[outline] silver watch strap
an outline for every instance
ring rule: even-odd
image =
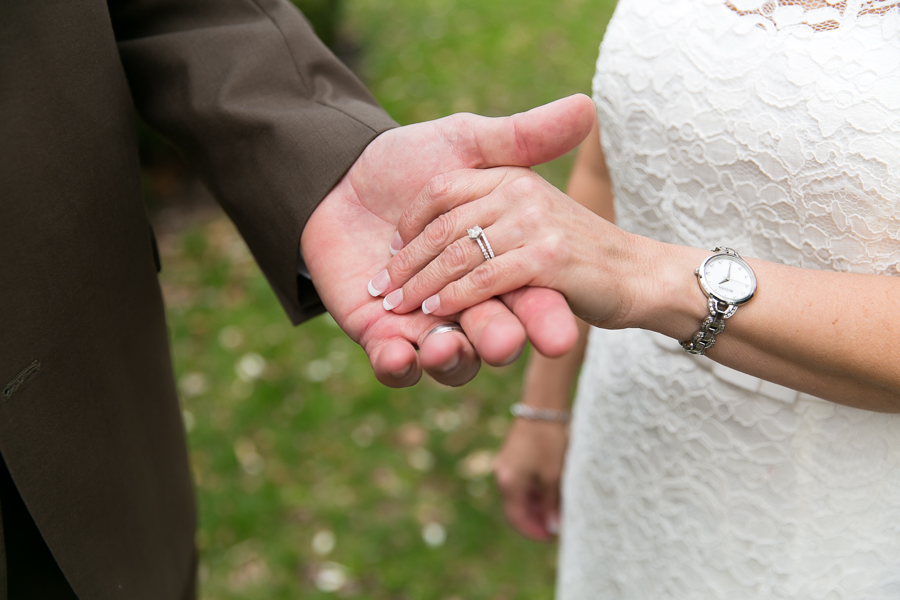
[[[737,305],[726,302],[712,297],[708,297],[708,306],[710,314],[702,323],[699,330],[692,336],[691,340],[681,343],[682,348],[688,353],[694,355],[704,355],[714,345],[716,340],[715,336],[719,334],[724,330],[725,320],[733,315],[737,309]],[[716,254],[726,254],[740,258],[740,256],[734,249],[726,247],[717,247],[712,251]]]
[[[713,298],[709,298],[710,315],[704,320],[699,329],[693,336],[691,340],[680,343],[683,349],[690,354],[697,355],[704,355],[714,345],[716,340],[715,336],[719,334],[724,330],[725,324],[725,319],[729,317],[734,313],[736,306]]]

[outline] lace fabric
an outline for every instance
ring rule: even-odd
[[[900,416],[860,411],[794,392],[685,354],[672,341],[647,331],[593,331],[580,381],[564,483],[558,594],[560,600],[729,598],[856,599],[900,598]],[[708,248],[727,244],[745,255],[806,268],[900,275],[900,8],[896,2],[791,0],[622,0],[606,32],[593,84],[604,149],[613,180],[618,221],[625,229],[666,242]]]

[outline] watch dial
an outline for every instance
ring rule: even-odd
[[[724,300],[736,303],[747,299],[754,292],[754,277],[746,266],[729,256],[725,255],[712,258],[707,262],[704,272],[704,276],[708,287],[715,295]]]

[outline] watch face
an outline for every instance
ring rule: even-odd
[[[702,271],[701,282],[708,292],[722,300],[735,304],[739,304],[750,299],[755,291],[756,287],[756,281],[755,276],[749,266],[743,261],[738,258],[728,255],[714,255],[707,260]]]

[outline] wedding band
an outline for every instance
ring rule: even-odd
[[[486,260],[495,259],[495,255],[484,231],[477,224],[472,228],[467,230],[470,239],[477,242]]]
[[[445,324],[442,324],[435,327],[426,334],[425,338],[433,334],[437,334],[449,332],[453,331],[465,334],[464,333],[463,328],[459,324],[453,323],[449,323]]]

